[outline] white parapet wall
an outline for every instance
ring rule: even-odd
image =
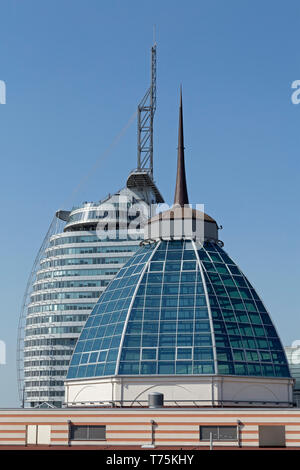
[[[291,406],[293,400],[292,395],[293,380],[282,378],[264,378],[233,376],[161,376],[157,377],[151,376],[115,376],[92,379],[70,380],[65,383],[65,400],[68,406],[80,406],[90,403],[108,403],[115,402],[125,405],[147,405],[149,392],[159,392],[163,394],[166,405],[172,405],[176,402],[188,405],[206,406],[221,405],[256,406],[260,405],[271,406]]]

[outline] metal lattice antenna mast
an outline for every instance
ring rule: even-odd
[[[146,169],[153,179],[153,120],[156,107],[156,44],[155,42],[151,49],[151,84],[149,88],[138,106],[138,112],[137,123],[138,129],[137,170]]]

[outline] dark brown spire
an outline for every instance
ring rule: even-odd
[[[178,152],[177,169],[176,184],[174,201],[174,205],[178,205],[182,207],[189,204],[188,198],[188,194],[187,190],[185,169],[184,150],[183,122],[182,101],[182,90],[180,86],[180,99],[179,118],[178,141]]]

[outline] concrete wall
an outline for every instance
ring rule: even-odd
[[[281,406],[285,403],[292,402],[292,379],[227,376],[176,376],[176,378],[168,376],[151,377],[141,376],[117,376],[80,380],[71,380],[66,382],[66,404],[71,405],[84,405],[88,402],[100,402],[121,401],[124,405],[147,400],[149,393],[153,391],[163,393],[166,403],[173,406],[175,401],[182,402],[186,405],[193,405],[193,402],[198,401],[197,405],[215,405],[225,401],[228,406],[234,402],[240,402],[240,406],[249,405],[257,406],[259,402],[267,402],[268,405]]]
[[[240,443],[242,447],[257,447],[259,443],[259,426],[284,426],[286,447],[300,447],[300,409],[265,409],[257,408],[253,409],[241,408],[162,408],[153,410],[148,408],[84,408],[72,409],[28,409],[0,410],[0,445],[26,445],[28,426],[43,426],[42,431],[50,426],[50,445],[68,445],[68,436],[69,422],[76,424],[94,424],[106,426],[106,439],[102,441],[74,441],[69,444],[73,446],[85,444],[103,446],[109,446],[132,445],[141,446],[151,442],[152,419],[155,423],[154,427],[155,445],[166,446],[208,446],[207,442],[199,441],[199,425],[224,425],[239,426]],[[215,442],[214,446],[238,446],[238,440],[228,442]]]

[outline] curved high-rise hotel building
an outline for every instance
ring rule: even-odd
[[[137,250],[143,235],[143,225],[149,216],[152,205],[164,201],[153,180],[153,117],[155,109],[155,69],[156,47],[152,46],[152,84],[138,107],[138,168],[130,174],[123,189],[97,203],[86,203],[69,211],[58,210],[37,256],[26,290],[20,320],[18,340],[17,363],[20,400],[24,406],[61,406],[64,400],[64,381],[75,344],[84,324],[100,295],[119,270]]]

